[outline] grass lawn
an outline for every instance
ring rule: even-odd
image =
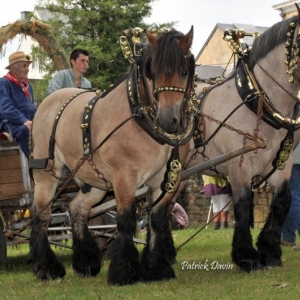
[[[109,261],[104,261],[100,274],[92,278],[81,278],[73,272],[71,264],[71,250],[57,248],[53,249],[64,263],[67,273],[64,279],[41,282],[31,273],[27,260],[28,252],[28,245],[23,245],[19,247],[8,248],[8,269],[0,272],[0,299],[18,300],[23,299],[53,299],[57,300],[64,299],[100,300],[113,299],[147,300],[160,299],[167,300],[180,299],[192,300],[205,299],[298,299],[300,292],[299,270],[300,264],[299,260],[300,252],[294,251],[287,247],[283,247],[283,267],[255,272],[249,274],[242,272],[232,263],[230,254],[233,229],[215,231],[209,228],[200,233],[178,251],[177,262],[174,266],[177,277],[175,280],[147,283],[140,283],[130,286],[108,286],[107,281],[107,272]],[[197,231],[198,227],[190,227],[189,229],[178,231],[172,231],[176,247],[180,245],[188,238]],[[252,230],[253,240],[255,240],[260,230]]]

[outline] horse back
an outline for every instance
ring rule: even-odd
[[[90,148],[96,150],[93,154],[93,163],[109,180],[113,178],[113,173],[120,173],[120,169],[130,173],[133,177],[138,176],[138,182],[144,182],[163,168],[171,152],[171,146],[159,144],[137,124],[130,110],[126,93],[126,84],[122,83],[110,93],[97,101],[90,117],[89,129],[91,133]],[[33,158],[38,159],[48,158],[50,136],[55,136],[55,157],[70,169],[74,168],[76,164],[85,153],[83,136],[84,130],[81,125],[85,123],[84,114],[85,108],[96,95],[93,91],[80,94],[66,104],[73,96],[83,91],[76,89],[63,89],[55,92],[47,97],[40,106],[35,118],[32,135],[33,145]],[[78,176],[91,170],[88,164],[84,164],[78,172]],[[96,172],[91,173],[90,181],[98,181]],[[55,121],[59,117],[55,130]]]

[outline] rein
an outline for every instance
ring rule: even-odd
[[[263,66],[261,66],[261,64],[254,59],[255,60],[257,64],[263,72],[277,84],[281,89],[293,99],[296,103],[297,104],[299,104],[299,99],[293,95],[280,84]]]
[[[207,227],[207,225],[208,225],[213,222],[214,219],[218,217],[225,208],[232,202],[232,197],[228,202],[214,217],[208,222],[200,228],[191,236],[185,241],[176,248],[177,251],[181,250],[181,248],[189,242],[197,235]]]

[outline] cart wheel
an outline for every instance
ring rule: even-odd
[[[0,217],[0,270],[6,269],[7,255],[7,251],[5,237],[3,232],[4,228],[3,223],[1,216]]]

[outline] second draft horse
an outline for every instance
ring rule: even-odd
[[[229,176],[233,196],[235,225],[232,246],[232,259],[241,269],[247,272],[254,270],[282,265],[280,241],[281,230],[288,210],[291,198],[289,186],[289,182],[293,161],[292,157],[293,148],[299,141],[299,130],[300,125],[299,110],[300,70],[298,66],[300,41],[299,26],[299,18],[297,16],[290,19],[277,23],[255,39],[251,49],[243,48],[233,41],[243,37],[243,32],[234,32],[228,40],[236,49],[240,49],[240,57],[235,71],[229,78],[200,94],[201,103],[199,108],[200,114],[198,128],[198,137],[203,136],[202,146],[195,150],[189,161],[188,167],[202,163],[204,159],[211,159],[232,151],[258,138],[264,139],[267,147],[243,155],[223,163],[207,172],[210,175],[224,174]],[[258,187],[266,179],[273,191],[273,197],[270,213],[256,243],[258,249],[254,248],[250,229],[253,224],[253,188]]]

